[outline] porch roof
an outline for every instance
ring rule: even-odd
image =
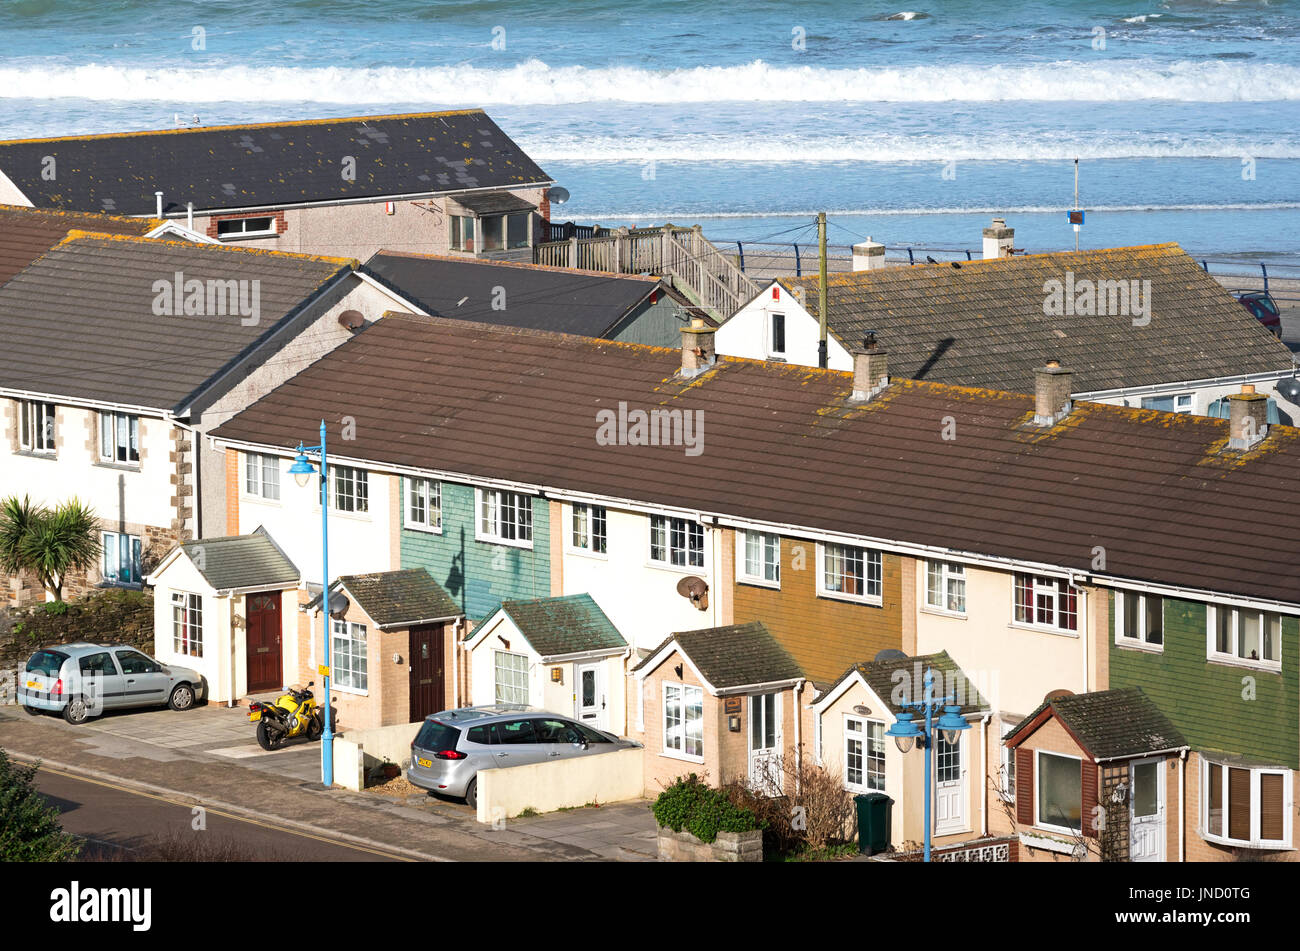
[[[298,569],[262,526],[249,535],[208,538],[183,543],[182,549],[198,571],[216,591],[222,591],[263,587],[270,589],[296,586],[301,576]]]
[[[424,567],[386,572],[340,576],[336,583],[344,588],[368,616],[381,628],[393,628],[411,624],[464,617],[464,613]]]
[[[1107,760],[1132,757],[1189,746],[1186,739],[1140,687],[1123,688],[1050,698],[1011,730],[1004,743],[1015,748],[1049,717],[1054,716],[1094,760]]]
[[[516,627],[537,653],[544,657],[554,657],[601,650],[617,651],[627,648],[627,641],[588,593],[567,596],[504,601],[500,608],[514,623]]]
[[[820,695],[818,702],[836,693],[839,687],[856,673],[864,680],[873,693],[896,714],[906,709],[897,699],[916,699],[922,695],[925,671],[932,668],[935,673],[935,694],[942,696],[953,690],[963,715],[988,711],[991,707],[959,665],[945,650],[934,654],[911,656],[898,652],[898,656],[878,658],[874,661],[854,664]],[[909,688],[899,698],[894,695],[900,684],[899,671],[904,673],[901,683]]]
[[[671,634],[651,655],[634,668],[634,672],[646,669],[646,674],[661,662],[660,657],[672,643],[689,659],[709,685],[717,690],[805,679],[805,674],[794,659],[760,620],[744,623]]]

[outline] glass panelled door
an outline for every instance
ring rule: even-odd
[[[750,783],[756,788],[767,790],[770,795],[780,795],[783,787],[781,744],[781,698],[779,693],[752,694],[749,698],[749,769]]]
[[[576,709],[575,714],[578,719],[598,729],[607,730],[605,667],[603,663],[577,666],[577,690],[575,700]]]
[[[962,752],[963,737],[959,735],[956,744],[949,744],[937,730],[934,746],[934,797],[933,834],[942,835],[963,831],[967,828],[966,812],[965,771]]]
[[[1165,829],[1165,814],[1163,806],[1163,776],[1159,759],[1138,760],[1130,764],[1129,786],[1130,836],[1129,853],[1130,861],[1144,861],[1157,862],[1164,861]]]

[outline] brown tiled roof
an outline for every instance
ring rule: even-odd
[[[1226,451],[1228,421],[1082,402],[1054,428],[1033,426],[1033,399],[1025,395],[913,381],[897,381],[869,403],[851,403],[851,374],[727,357],[695,380],[681,380],[679,351],[455,321],[388,315],[215,431],[225,439],[291,449],[325,417],[335,432],[343,415],[366,420],[343,450],[348,457],[672,506],[683,509],[1076,569],[1087,575],[1104,548],[1105,574],[1289,602],[1300,601],[1300,560],[1281,556],[1300,534],[1300,508],[1293,501],[1300,429],[1275,425],[1264,442],[1246,454]],[[678,446],[603,445],[596,439],[599,411],[617,412],[621,402],[629,409],[700,410],[704,450],[694,457]]]
[[[801,679],[805,676],[798,664],[760,621],[673,633],[633,670],[647,666],[662,649],[675,641],[680,650],[688,657],[708,683],[718,690]]]
[[[90,213],[64,212],[0,204],[0,284],[4,283],[60,242],[73,230],[83,230],[109,234],[125,234],[142,236],[162,224],[160,220],[122,217]]]
[[[1004,741],[1016,746],[1030,734],[1025,729],[1037,724],[1049,708],[1094,759],[1110,759],[1144,755],[1188,746],[1187,741],[1153,701],[1138,686],[1058,697],[1047,700],[1009,732]]]
[[[859,346],[866,331],[874,331],[887,352],[891,376],[1011,390],[1023,388],[1033,369],[1052,357],[1075,371],[1074,392],[1079,393],[1293,369],[1291,352],[1237,303],[1231,295],[1175,243],[1146,246],[1032,255],[1001,259],[892,268],[835,274],[828,277],[828,329],[846,348]],[[1045,282],[1065,280],[1068,271],[1079,280],[1150,281],[1150,321],[1137,327],[1132,315],[1050,316],[1044,314]],[[814,276],[782,279],[788,289],[802,287],[805,309],[818,317],[818,278]]]
[[[462,617],[463,612],[424,567],[376,573],[342,576],[337,581],[354,596],[362,609],[379,627],[392,627],[430,621]]]

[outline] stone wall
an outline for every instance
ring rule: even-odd
[[[702,842],[688,831],[674,832],[671,828],[659,827],[658,832],[658,855],[660,861],[715,862],[761,862],[763,857],[762,830],[740,833],[721,831],[713,843]]]

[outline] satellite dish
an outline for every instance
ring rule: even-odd
[[[562,186],[555,186],[549,189],[549,197],[552,204],[557,205],[564,205],[570,198],[570,192]]]
[[[1049,701],[1075,695],[1070,689],[1060,688],[1048,692],[1045,696],[1045,701]]]
[[[708,608],[708,585],[703,579],[697,576],[688,576],[681,579],[676,586],[677,593],[691,601],[697,609],[703,611]]]
[[[877,653],[874,659],[874,663],[883,663],[895,660],[905,660],[908,656],[904,651],[897,649],[883,649]]]
[[[1276,384],[1276,391],[1284,398],[1290,402],[1295,403],[1300,402],[1300,379],[1293,378],[1281,380]]]
[[[329,602],[329,615],[335,619],[342,619],[346,614],[350,607],[350,601],[345,595],[340,592],[335,592],[330,595]]]
[[[341,326],[350,331],[355,331],[361,328],[365,322],[365,316],[359,311],[350,309],[342,312],[338,317],[338,322]]]

